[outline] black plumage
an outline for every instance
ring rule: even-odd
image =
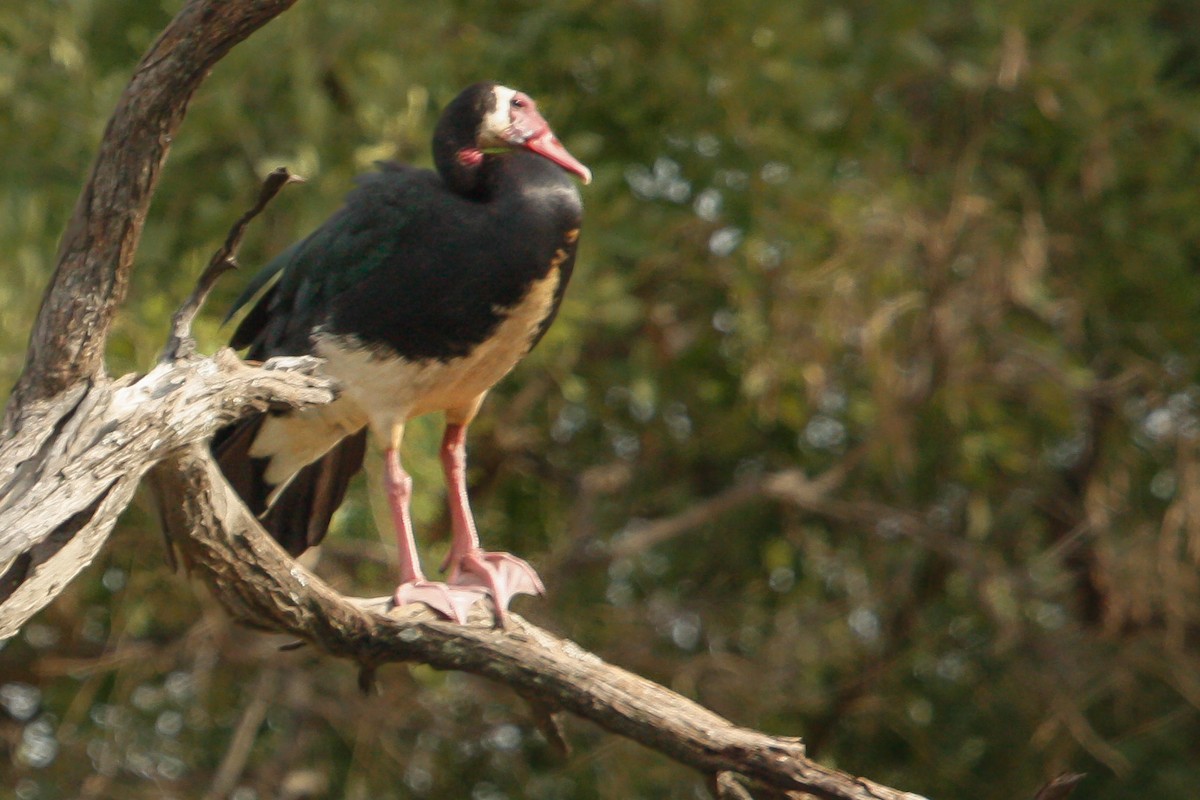
[[[331,406],[299,412],[268,412],[220,432],[213,447],[229,481],[276,539],[295,555],[321,540],[353,474],[362,467],[367,428],[383,441],[388,461],[388,490],[401,547],[401,581],[396,601],[420,601],[457,620],[484,593],[493,596],[500,619],[512,593],[541,591],[533,569],[516,557],[479,551],[465,491],[463,438],[488,389],[536,344],[554,318],[572,271],[583,208],[571,172],[587,182],[591,174],[560,145],[528,96],[489,82],[466,88],[443,112],[432,141],[437,172],[388,163],[360,179],[341,209],[305,239],[281,253],[251,283],[230,315],[269,285],[238,326],[231,341],[254,359],[312,353],[326,359],[324,369],[342,385],[342,394]],[[433,411],[446,411],[447,429],[442,451],[454,523],[449,585],[427,581],[416,563],[407,508],[411,482],[400,466],[398,451],[406,420]]]

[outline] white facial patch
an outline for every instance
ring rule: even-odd
[[[495,102],[494,110],[485,116],[480,126],[479,143],[483,146],[502,146],[510,144],[505,137],[505,133],[511,126],[511,102],[517,91],[503,86],[497,85],[493,91]]]

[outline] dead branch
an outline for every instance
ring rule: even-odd
[[[232,225],[224,243],[212,257],[192,293],[172,317],[171,334],[159,362],[170,361],[193,355],[195,351],[195,342],[191,334],[191,325],[219,278],[227,272],[238,267],[237,254],[249,223],[260,214],[284,186],[292,182],[303,182],[303,178],[293,174],[285,167],[279,167],[271,172],[263,182],[256,202]]]
[[[1036,795],[1035,800],[1065,800],[1070,796],[1081,781],[1087,776],[1083,773],[1065,773],[1056,777],[1043,786]]]
[[[33,404],[67,392],[80,383],[103,375],[103,356],[112,321],[125,296],[134,257],[152,195],[172,141],[193,94],[212,68],[232,47],[293,4],[295,0],[193,0],[187,3],[143,56],[106,127],[89,177],[80,195],[60,243],[55,272],[45,294],[32,333],[24,369],[7,406],[3,428],[10,433]]]
[[[616,540],[602,555],[607,561],[631,557],[707,523],[752,501],[768,498],[802,507],[818,504],[840,487],[851,470],[860,461],[863,450],[853,452],[832,468],[813,479],[808,479],[800,469],[790,469],[768,474],[731,487],[712,497],[693,505],[678,515],[638,525]]]
[[[270,369],[255,373],[227,353],[208,359],[163,362],[148,375],[111,381],[104,374],[102,358],[115,312],[123,301],[135,252],[158,175],[191,96],[214,65],[229,49],[291,5],[294,0],[238,1],[191,0],[143,56],[109,121],[94,164],[61,241],[56,267],[33,329],[24,370],[6,406],[0,450],[0,638],[11,635],[95,557],[146,470],[172,449],[210,436],[222,423],[272,403],[301,404],[326,401],[332,396],[327,381]]]
[[[209,439],[217,429],[251,412],[279,404],[298,406],[327,402],[334,396],[329,381],[313,374],[315,359],[281,359],[256,368],[245,364],[227,349],[209,358],[194,358],[162,364],[147,374],[85,385],[38,405],[37,425],[29,415],[20,433],[0,448],[0,601],[0,639],[14,634],[31,615],[47,604],[95,557],[146,471],[176,448]]]
[[[775,737],[740,727],[668,689],[605,662],[574,643],[558,638],[513,614],[510,630],[494,630],[491,611],[477,607],[468,626],[446,622],[422,607],[391,608],[391,599],[357,600],[343,597],[296,563],[272,541],[226,483],[204,445],[192,445],[156,466],[150,477],[175,544],[229,612],[245,624],[300,637],[332,655],[349,658],[371,669],[388,662],[411,661],[475,674],[500,682],[547,707],[565,710],[661,752],[708,775],[734,772],[756,785],[825,798],[913,800],[917,797],[809,762],[799,740]]]

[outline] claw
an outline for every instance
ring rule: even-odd
[[[444,583],[426,580],[416,580],[400,584],[395,591],[394,600],[398,607],[415,603],[422,603],[443,616],[460,624],[465,624],[471,607],[479,600],[487,596],[487,591],[481,587],[469,585],[451,587]]]

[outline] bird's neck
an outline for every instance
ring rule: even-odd
[[[489,156],[485,168],[488,201],[515,214],[530,214],[564,230],[577,228],[582,214],[582,202],[574,180],[559,166],[542,157],[520,150]]]

